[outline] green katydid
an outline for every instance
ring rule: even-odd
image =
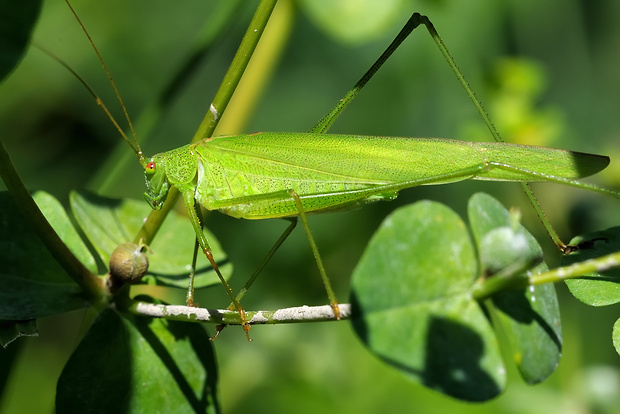
[[[220,278],[232,301],[232,308],[238,311],[246,334],[250,327],[240,304],[214,262],[208,242],[202,231],[195,204],[238,218],[252,219],[289,218],[292,223],[275,245],[267,259],[284,240],[300,218],[310,243],[336,318],[339,319],[339,309],[306,218],[306,214],[327,212],[393,199],[400,190],[420,185],[441,184],[469,179],[520,182],[543,181],[555,182],[618,196],[615,192],[584,184],[575,180],[599,172],[608,165],[609,159],[603,156],[553,149],[494,142],[467,142],[444,139],[381,137],[325,134],[330,126],[401,42],[420,24],[425,25],[487,123],[492,128],[480,104],[473,95],[429,20],[424,16],[415,13],[386,51],[339,104],[308,133],[259,133],[248,135],[213,137],[147,158],[143,154],[136,140],[135,145],[123,134],[124,138],[134,150],[145,170],[147,184],[146,199],[154,209],[160,209],[173,186],[181,193],[199,244]],[[191,279],[187,302],[192,305],[192,283]],[[546,222],[541,210],[537,208],[539,215]],[[499,136],[492,130],[497,141]]]

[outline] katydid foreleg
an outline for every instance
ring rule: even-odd
[[[194,230],[199,244],[204,254],[210,263],[220,280],[240,316],[242,326],[246,334],[248,341],[252,341],[249,336],[249,331],[251,328],[247,321],[246,315],[244,310],[236,299],[230,286],[221,273],[218,266],[213,257],[211,249],[205,236],[195,208],[195,197],[194,192],[190,189],[183,191],[182,195],[188,214],[192,226]],[[189,290],[188,293],[187,304],[191,306],[193,303],[193,297],[189,298],[190,292]],[[194,282],[190,281],[190,287]]]
[[[189,306],[197,306],[193,299],[194,293],[194,280],[196,271],[198,255],[198,251],[200,244],[198,238],[196,238],[195,241],[192,259],[191,272],[189,276],[189,284],[187,293],[186,298],[186,304]],[[203,229],[201,225],[201,232]]]

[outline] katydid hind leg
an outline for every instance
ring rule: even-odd
[[[335,121],[358,94],[367,83],[415,28],[416,28],[423,22],[422,17],[419,13],[414,13],[395,38],[372,66],[360,79],[351,90],[349,90],[343,98],[338,101],[337,105],[314,126],[308,131],[315,133],[326,133]]]
[[[470,99],[496,142],[504,142],[483,106],[471,88],[451,55],[433,24],[426,16],[421,16],[422,22],[423,23],[453,72],[459,82]],[[570,247],[565,244],[561,239],[544,212],[541,206],[527,182],[521,182],[521,186],[523,190],[548,234],[558,249],[565,253],[569,251]]]
[[[581,182],[577,180],[541,174],[505,164],[491,162],[489,167],[522,172],[531,174],[533,178],[535,177],[544,177],[546,181],[562,184],[618,198],[620,198],[620,193],[616,191]],[[527,182],[520,182],[521,185],[536,213],[551,239],[560,251],[565,254],[575,251],[576,247],[563,243],[547,217]]]
[[[479,113],[495,141],[504,142],[482,105],[465,79],[436,29],[428,17],[415,12],[392,42],[374,64],[328,114],[323,117],[309,132],[326,133],[331,126],[367,83],[400,45],[418,26],[424,25],[461,85]],[[565,251],[569,246],[563,243],[548,219],[530,187],[526,183],[522,183],[522,188],[552,240],[561,251]]]
[[[221,273],[213,257],[212,251],[204,234],[196,211],[194,194],[192,190],[187,190],[183,192],[183,197],[190,221],[195,232],[200,246],[203,252],[215,271],[235,307],[235,310],[240,314],[241,323],[247,338],[250,342],[249,331],[251,327],[247,321],[247,318],[244,310],[236,299],[230,286]]]

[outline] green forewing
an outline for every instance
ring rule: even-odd
[[[257,133],[250,135],[220,137],[204,140],[192,147],[200,161],[198,179],[197,198],[202,205],[210,209],[220,209],[233,216],[247,218],[283,217],[297,214],[297,208],[287,191],[294,190],[300,197],[306,212],[328,210],[385,198],[404,188],[427,184],[441,184],[468,179],[526,181],[541,181],[547,176],[572,179],[591,175],[605,168],[609,162],[608,157],[555,149],[499,143],[467,142],[446,139],[329,135],[302,133]],[[511,167],[506,169],[492,166],[485,168],[489,162]]]
[[[258,133],[250,135],[217,138],[201,142],[197,148],[200,153],[208,159],[220,160],[225,159],[238,161],[231,165],[250,166],[249,173],[255,168],[266,176],[289,178],[305,177],[305,171],[313,176],[323,174],[344,179],[348,182],[373,183],[386,183],[445,174],[485,162],[492,161],[544,174],[568,178],[579,178],[594,174],[607,166],[610,160],[603,156],[539,147],[487,142],[469,142],[445,139],[333,135],[322,135],[303,133]],[[531,176],[520,174],[493,171],[482,175],[479,179],[533,180]]]

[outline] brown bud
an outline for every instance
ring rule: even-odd
[[[121,283],[136,283],[147,273],[149,262],[145,252],[147,248],[145,245],[138,245],[128,242],[120,245],[116,248],[110,257],[109,270],[110,268],[110,277],[117,282]]]

